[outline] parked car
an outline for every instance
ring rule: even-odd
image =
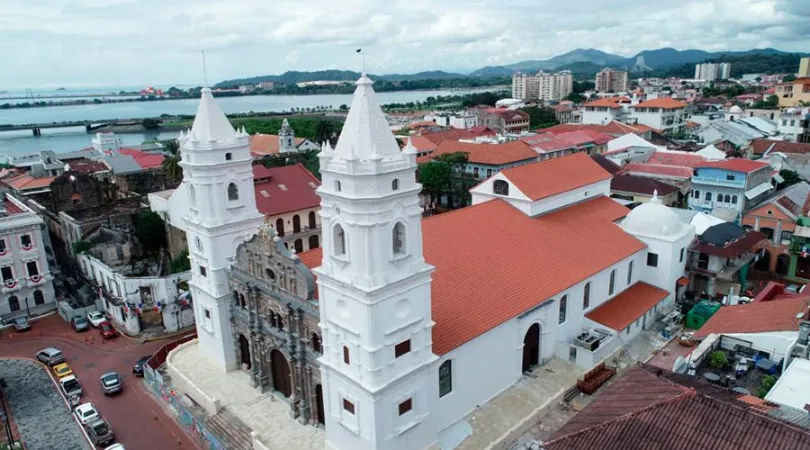
[[[74,414],[83,426],[87,424],[100,418],[100,415],[96,409],[93,404],[88,402],[89,403],[84,403],[76,407],[74,411]]]
[[[101,377],[101,384],[104,394],[107,395],[118,393],[122,390],[123,386],[122,381],[117,372],[113,371],[105,373]]]
[[[103,339],[111,339],[117,337],[118,333],[117,329],[112,326],[108,321],[103,321],[105,322],[100,323],[98,328]]]
[[[52,366],[64,362],[65,360],[63,353],[59,350],[53,347],[48,347],[39,351],[36,356],[37,360],[49,366]]]
[[[143,377],[144,375],[144,367],[149,359],[152,357],[150,356],[145,356],[143,357],[137,361],[133,367],[133,373],[134,375]]]
[[[107,320],[103,313],[99,311],[92,311],[87,314],[87,318],[91,325],[96,328],[103,322],[107,321]]]
[[[71,321],[71,323],[75,331],[80,332],[86,331],[90,329],[90,323],[85,317],[81,316],[74,316]]]
[[[118,443],[111,446],[105,448],[104,450],[125,450],[125,448],[122,444]]]
[[[67,376],[73,375],[72,370],[67,363],[61,363],[53,366],[53,373],[57,376],[58,380]]]
[[[113,443],[115,439],[112,429],[106,421],[100,418],[99,418],[86,425],[87,433],[93,443],[97,445],[108,445]]]
[[[17,317],[12,320],[12,324],[15,330],[19,332],[26,331],[31,329],[31,326],[27,316],[23,316],[21,317]]]
[[[73,374],[68,376],[64,377],[59,380],[61,392],[68,398],[75,396],[81,397],[82,393],[83,393],[82,388],[77,379]]]

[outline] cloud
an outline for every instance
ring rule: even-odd
[[[335,68],[357,69],[359,62],[353,50],[364,47],[367,67],[377,72],[409,73],[437,69],[452,70],[551,57],[577,48],[594,48],[631,57],[641,50],[670,46],[681,49],[736,50],[767,46],[800,53],[810,48],[810,0],[646,0],[567,0],[445,0],[441,2],[422,0],[272,0],[171,0],[3,0],[3,12],[0,16],[0,50],[5,66],[0,72],[0,89],[53,85],[126,86],[200,83],[200,50],[206,50],[209,79],[216,80],[300,70]]]

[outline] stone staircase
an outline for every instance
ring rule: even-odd
[[[253,446],[250,434],[252,430],[246,425],[235,415],[226,408],[222,408],[218,413],[206,419],[205,424],[208,430],[216,436],[224,447],[229,450],[252,450]]]

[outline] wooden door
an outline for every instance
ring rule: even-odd
[[[289,365],[284,355],[279,350],[273,350],[271,353],[271,361],[273,380],[274,389],[280,392],[286,397],[290,397],[292,391]]]

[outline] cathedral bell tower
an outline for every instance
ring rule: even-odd
[[[293,129],[290,126],[287,119],[285,118],[279,131],[278,137],[279,139],[279,152],[282,153],[296,152],[297,148],[295,144],[295,137]]]
[[[335,149],[324,143],[320,156],[322,184],[319,188],[324,245],[322,266],[316,269],[320,295],[319,304],[324,352],[320,359],[326,416],[326,448],[345,450],[414,450],[426,448],[438,439],[432,414],[438,398],[437,356],[432,352],[431,275],[433,268],[424,261],[422,249],[421,209],[419,202],[420,184],[415,181],[416,149],[410,144],[401,150],[375,97],[371,80],[364,74],[358,81],[351,108]]]
[[[193,301],[197,332],[200,346],[227,370],[237,368],[230,321],[230,305],[232,300],[227,273],[238,245],[256,233],[264,218],[257,210],[253,182],[252,159],[249,149],[249,137],[243,129],[237,132],[217,105],[209,88],[202,88],[200,103],[191,129],[187,134],[181,133],[181,166],[183,170],[183,187],[188,197],[189,213],[185,218],[187,239],[191,263],[192,278],[189,284]]]

